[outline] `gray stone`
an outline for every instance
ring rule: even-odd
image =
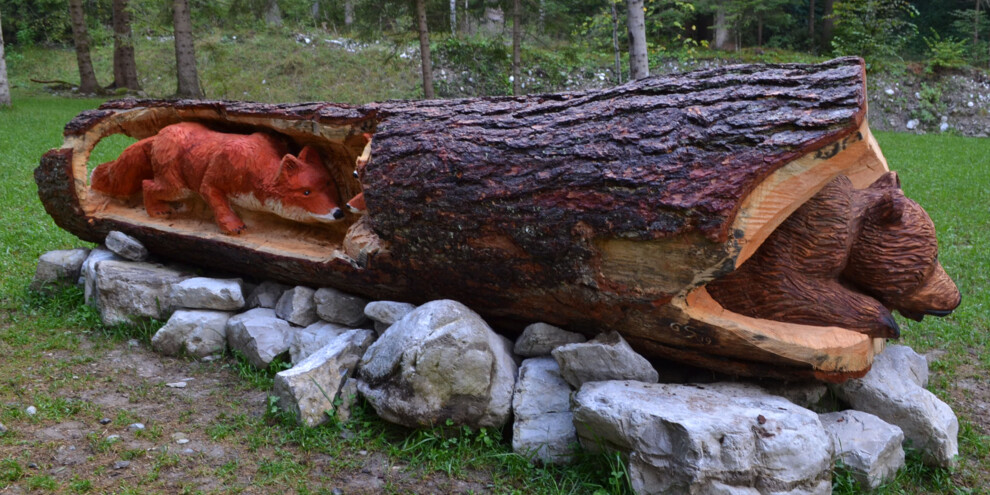
[[[171,388],[177,388],[182,389],[187,387],[187,382],[183,381],[178,381],[180,382],[174,382],[166,383],[166,387]]]
[[[8,432],[8,428],[1,423],[0,424],[0,435],[2,435]]]
[[[386,330],[394,323],[416,308],[414,304],[391,301],[374,301],[367,304],[364,309],[364,314],[374,322],[376,332],[380,334]]]
[[[583,343],[587,340],[583,335],[565,330],[545,323],[535,323],[526,327],[515,343],[514,350],[515,354],[526,357],[549,356],[552,350],[563,345],[575,343]]]
[[[331,342],[334,338],[351,329],[350,328],[327,322],[320,321],[301,329],[296,329],[291,332],[289,344],[289,349],[292,363],[297,364],[305,359]]]
[[[138,431],[143,430],[147,427],[142,423],[133,423],[129,425],[128,426],[128,430],[133,431]]]
[[[372,330],[354,329],[340,335],[327,345],[291,368],[276,374],[274,385],[274,393],[279,399],[279,406],[295,415],[301,424],[312,427],[325,423],[334,410],[334,402],[338,397],[345,379],[351,376],[359,360],[367,348],[374,340],[375,334]]]
[[[335,411],[336,420],[340,422],[345,423],[349,421],[353,413],[354,407],[357,404],[359,393],[357,385],[357,380],[353,378],[347,378],[341,388],[335,406]]]
[[[754,386],[732,383],[696,385],[652,384],[634,381],[610,381],[585,383],[574,398],[574,422],[582,445],[593,452],[604,448],[623,452],[628,460],[629,475],[633,490],[640,494],[679,493],[784,494],[826,494],[831,493],[832,445],[816,414]]]
[[[462,304],[447,299],[423,304],[392,325],[367,351],[361,361],[358,374],[358,389],[383,419],[410,427],[439,425],[450,419],[456,424],[472,426],[501,427],[509,418],[516,368],[511,353],[511,343],[494,333],[481,317]]]
[[[760,386],[770,394],[780,396],[785,398],[797,405],[807,409],[815,410],[816,408],[828,392],[828,387],[824,383],[815,381],[809,382],[785,382],[775,383],[768,381],[760,382]]]
[[[84,288],[84,299],[85,303],[98,308],[98,292],[96,286],[96,264],[101,261],[109,260],[122,261],[124,260],[103,247],[97,247],[90,251],[89,255],[82,265],[80,278]]]
[[[33,416],[37,414],[37,408],[34,406],[29,406],[25,409],[25,413],[30,416]]]
[[[929,378],[929,370],[927,358],[923,355],[919,354],[910,347],[905,345],[887,345],[882,353],[885,366],[904,371],[906,377],[919,386],[924,388],[928,386]]]
[[[284,292],[278,301],[275,308],[275,312],[278,317],[295,325],[304,327],[312,324],[319,320],[313,298],[315,291],[310,288],[302,286],[298,286]]]
[[[875,416],[861,411],[847,410],[847,411],[827,413],[820,415],[820,420],[833,442],[836,456],[863,486],[872,490],[884,482],[893,478],[898,470],[905,465],[905,455],[902,446],[904,438],[902,430],[896,426],[888,424]]]
[[[129,467],[131,463],[130,461],[118,461],[114,463],[113,468],[116,470],[125,469]]]
[[[955,457],[958,453],[958,420],[950,407],[930,392],[919,385],[923,378],[918,370],[911,367],[917,360],[911,359],[906,362],[903,358],[910,353],[895,348],[902,346],[893,346],[875,357],[871,371],[863,377],[832,386],[834,393],[854,409],[874,414],[886,422],[900,427],[912,446],[921,452],[925,463],[949,468],[955,465]]]
[[[175,356],[185,353],[194,357],[201,358],[224,350],[226,342],[226,324],[232,314],[227,312],[206,310],[179,310],[174,312],[165,325],[158,330],[152,338],[151,342],[153,349],[160,353]]]
[[[920,122],[919,120],[915,119],[910,119],[906,124],[906,128],[909,130],[913,130],[917,128]]]
[[[575,389],[580,388],[583,383],[594,381],[623,380],[633,380],[651,383],[656,383],[660,377],[648,360],[636,353],[618,333],[612,332],[600,334],[589,342],[569,344],[555,348],[551,354],[558,363],[562,377]]]
[[[88,256],[90,251],[86,249],[78,249],[50,251],[39,256],[34,278],[28,288],[37,291],[51,286],[66,285],[74,285],[80,277],[81,268]]]
[[[178,308],[195,309],[208,309],[224,311],[230,311],[242,309],[245,303],[242,291],[242,279],[229,279],[225,280],[202,277],[195,277],[183,281],[173,286],[172,291],[173,304]]]
[[[139,262],[148,260],[149,254],[147,250],[139,240],[120,231],[110,231],[106,237],[104,243],[109,250],[127,260]]]
[[[226,327],[227,342],[231,349],[241,352],[253,366],[263,369],[267,367],[277,356],[289,350],[289,335],[292,330],[288,322],[278,318],[273,310],[266,308],[256,308],[232,317],[228,321]]]
[[[364,308],[369,303],[366,299],[339,291],[332,288],[319,288],[313,296],[317,314],[322,320],[350,327],[357,327],[363,324],[367,319],[364,313]]]
[[[577,438],[570,406],[571,388],[560,375],[558,363],[552,358],[548,356],[528,359],[521,364],[513,396],[513,408],[514,418],[512,444],[514,452],[529,458],[535,458],[545,462],[563,464],[570,461]]]
[[[289,286],[270,281],[264,281],[252,290],[246,301],[246,308],[250,309],[258,307],[274,309],[283,293],[291,288]]]
[[[106,260],[95,264],[98,305],[103,323],[109,325],[131,322],[133,318],[152,318],[166,320],[172,311],[171,295],[171,286],[186,279],[189,275],[158,264],[122,261]]]

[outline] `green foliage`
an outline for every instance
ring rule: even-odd
[[[931,36],[924,37],[924,40],[929,49],[930,55],[926,71],[930,73],[946,69],[955,69],[960,68],[966,65],[965,56],[967,43],[963,40],[958,40],[951,38],[942,38],[938,33],[933,30]]]
[[[946,110],[946,106],[942,100],[943,94],[941,87],[937,84],[922,83],[919,92],[920,96],[917,109],[912,112],[911,117],[917,119],[925,125],[930,126],[939,122],[940,116],[945,114]]]
[[[449,37],[434,44],[430,48],[436,65],[448,68],[456,73],[464,69],[472,69],[468,80],[471,91],[466,94],[472,96],[483,95],[498,96],[512,94],[512,85],[509,79],[511,72],[511,53],[508,47],[499,39],[479,37],[462,39],[453,37]],[[438,95],[465,94],[453,85],[461,82],[461,78],[453,79],[454,83],[442,78],[435,81]]]
[[[841,0],[834,4],[835,35],[832,41],[833,52],[837,55],[861,55],[867,62],[869,68],[877,68],[884,63],[893,60],[901,60],[901,50],[917,33],[917,26],[908,20],[918,15],[917,9],[906,0]]]

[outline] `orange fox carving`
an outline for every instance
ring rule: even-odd
[[[304,147],[297,157],[289,154],[287,144],[275,136],[261,132],[248,135],[217,132],[197,123],[187,122],[166,126],[156,135],[139,141],[126,148],[118,159],[100,165],[92,172],[91,187],[109,196],[128,197],[141,191],[147,214],[157,217],[167,217],[178,211],[172,206],[197,194],[203,198],[212,210],[220,230],[226,234],[240,234],[246,227],[231,205],[248,210],[269,212],[288,219],[303,222],[331,222],[343,218],[336,184],[323,164],[318,151],[308,146]]]

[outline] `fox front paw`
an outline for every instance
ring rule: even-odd
[[[242,222],[228,222],[219,224],[221,232],[227,235],[237,235],[241,233],[246,229],[246,225]]]

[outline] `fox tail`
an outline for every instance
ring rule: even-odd
[[[142,180],[153,178],[153,171],[151,161],[151,147],[156,137],[152,136],[141,140],[127,147],[116,160],[104,163],[94,169],[91,177],[90,184],[92,188],[107,195],[119,197],[128,197],[142,191]]]

